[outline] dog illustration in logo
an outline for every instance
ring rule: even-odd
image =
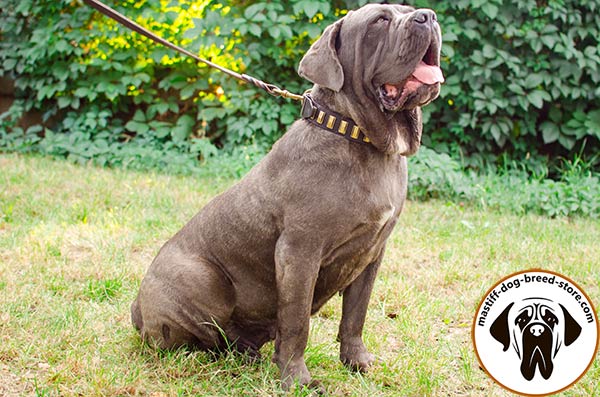
[[[562,345],[569,346],[576,341],[581,332],[582,328],[562,305],[545,298],[526,298],[520,302],[514,302],[509,304],[493,323],[490,328],[491,335],[503,345],[503,352],[507,351],[511,343],[521,361],[520,371],[526,380],[530,381],[534,378],[537,367],[543,379],[549,379],[552,374],[554,367],[553,361]]]

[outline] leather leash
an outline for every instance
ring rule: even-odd
[[[257,87],[276,97],[282,97],[302,101],[302,118],[311,124],[345,138],[349,141],[364,144],[370,144],[369,139],[354,121],[315,102],[307,91],[304,95],[295,94],[245,74],[240,74],[202,58],[160,37],[98,0],[82,0],[87,4],[103,14],[130,29],[156,42],[194,59],[198,62],[203,63],[241,81],[252,84]]]

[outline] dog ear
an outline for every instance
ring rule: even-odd
[[[325,87],[337,92],[342,88],[344,81],[344,74],[343,69],[339,60],[336,48],[336,42],[344,19],[340,19],[339,21],[327,27],[320,38],[314,42],[308,51],[300,61],[298,71],[299,75],[318,85]]]
[[[568,346],[574,342],[579,336],[581,332],[582,328],[570,314],[563,305],[559,304],[563,312],[565,320],[565,327],[564,325],[565,333],[565,339],[564,341],[566,346]]]
[[[514,304],[514,302],[508,305],[504,310],[496,319],[492,324],[490,328],[490,332],[493,337],[503,345],[503,351],[507,351],[510,345],[510,334],[508,322],[508,314],[510,310]]]

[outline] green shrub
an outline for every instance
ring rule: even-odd
[[[40,151],[108,165],[155,166],[171,163],[170,157],[192,161],[215,155],[214,145],[229,147],[251,143],[268,148],[298,115],[298,103],[271,97],[196,63],[123,28],[85,5],[69,0],[4,0],[0,17],[0,75],[11,76],[16,80],[18,100],[10,112],[0,117],[0,150]],[[436,151],[462,157],[467,165],[482,168],[490,161],[542,156],[571,158],[585,144],[584,158],[600,150],[600,125],[600,17],[597,0],[564,0],[547,2],[491,0],[462,0],[458,1],[414,0],[406,2],[437,10],[444,37],[442,66],[448,79],[438,100],[426,108],[424,143]],[[304,52],[327,24],[367,1],[294,0],[289,2],[180,2],[165,0],[124,0],[108,3],[160,35],[220,64],[301,93],[311,85],[297,76],[295,67]],[[25,131],[13,127],[21,114],[34,108],[42,112],[46,127]]]
[[[176,57],[166,48],[150,44],[148,40],[135,35],[88,7],[72,1],[8,1],[4,2],[1,18],[0,73],[15,78],[17,100],[0,121],[0,147],[10,150],[29,151],[33,145],[41,152],[70,158],[79,162],[93,161],[101,165],[127,165],[137,168],[166,168],[173,163],[192,163],[216,153],[198,117],[201,89],[206,97],[217,85],[209,83],[212,72],[199,68],[190,61]],[[201,15],[199,10],[179,13],[184,9],[163,1],[150,0],[141,2],[123,1],[115,8],[124,13],[130,13],[140,23],[149,26],[160,35],[183,45],[190,42],[177,33],[193,28],[192,16]],[[14,125],[22,114],[32,109],[42,110],[46,127],[23,131]]]
[[[441,92],[441,98],[426,108],[428,121],[424,143],[436,150],[463,156],[468,164],[479,166],[496,158],[498,154],[509,153],[512,159],[523,159],[530,155],[547,155],[551,160],[561,156],[571,158],[585,145],[587,156],[597,153],[600,147],[600,5],[597,0],[570,0],[548,1],[518,0],[463,0],[455,1],[415,0],[416,5],[436,9],[443,32],[443,67],[447,80]]]
[[[491,166],[477,172],[464,170],[463,166],[446,154],[439,154],[423,146],[417,154],[409,160],[409,198],[415,200],[439,199],[519,214],[532,213],[553,217],[564,216],[582,216],[600,218],[600,179],[598,174],[592,171],[592,162],[584,163],[579,155],[573,160],[561,160],[562,170],[560,180],[549,179],[548,174],[543,172],[536,174],[517,162],[498,168]]]
[[[184,164],[187,169],[195,162],[216,155],[215,145],[231,147],[254,142],[266,150],[299,114],[299,103],[274,98],[212,69],[185,58],[130,31],[82,4],[68,0],[54,1],[6,0],[0,18],[0,74],[15,78],[17,100],[10,111],[0,117],[0,150],[25,151],[35,150],[83,162],[139,168],[167,168]],[[216,63],[279,84],[292,91],[301,92],[310,86],[296,75],[295,67],[302,53],[321,32],[320,25],[315,22],[329,23],[338,17],[339,9],[358,5],[353,2],[298,1],[290,3],[258,3],[232,2],[227,5],[211,1],[181,2],[163,0],[117,1],[115,8],[168,40],[197,52]],[[23,113],[33,109],[43,111],[45,126],[24,131],[15,125]]]

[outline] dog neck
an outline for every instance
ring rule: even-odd
[[[301,114],[303,119],[315,126],[343,137],[352,142],[363,144],[370,144],[370,140],[360,128],[352,119],[326,107],[314,99],[309,92],[304,95]]]
[[[345,118],[353,121],[376,149],[381,152],[388,155],[401,155],[408,156],[414,154],[420,145],[421,125],[420,109],[416,109],[391,118],[384,114],[375,103],[361,101],[358,99],[368,95],[349,95],[343,90],[336,92],[315,84],[310,94],[314,101],[319,104],[327,103],[328,109],[339,114]],[[412,124],[416,130],[414,135],[407,126]],[[375,129],[368,129],[364,126],[374,126]],[[354,87],[355,92],[360,87]]]

